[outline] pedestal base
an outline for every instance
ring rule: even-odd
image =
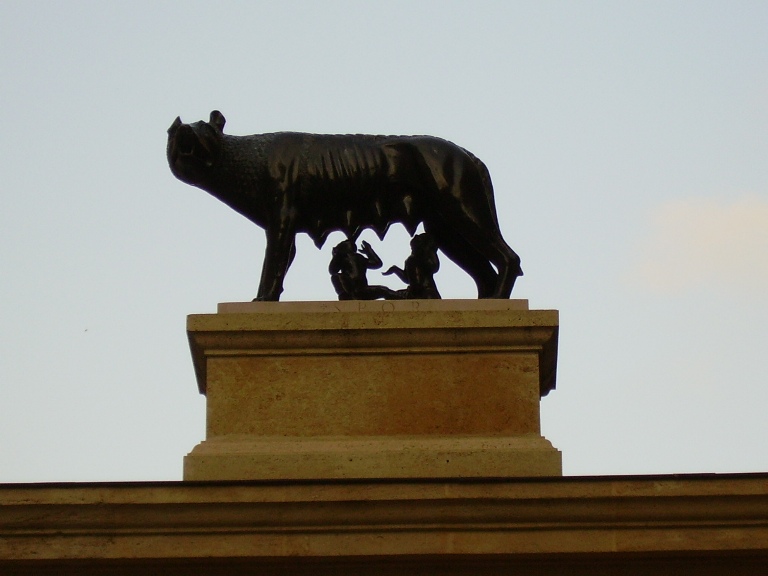
[[[508,437],[375,437],[257,438],[245,436],[220,437],[202,442],[184,460],[184,480],[203,480],[252,479],[278,480],[407,478],[411,479],[558,476],[562,474],[561,453],[546,439],[537,434]]]
[[[556,311],[529,311],[525,301],[478,300],[470,301],[341,302],[337,303],[255,303],[222,305],[217,315],[195,315],[188,318],[188,330],[199,387],[207,397],[207,438],[184,459],[184,480],[503,477],[561,475],[561,454],[539,434],[539,397],[554,388],[558,329]]]

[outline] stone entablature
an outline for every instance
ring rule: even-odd
[[[109,569],[118,574],[249,574],[258,568],[260,574],[460,574],[555,574],[669,574],[692,568],[694,574],[757,574],[768,565],[768,474],[739,474],[515,479],[328,481],[264,482],[181,482],[0,485],[0,574],[97,574]]]

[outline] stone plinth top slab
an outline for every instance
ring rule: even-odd
[[[292,349],[310,351],[315,354],[381,351],[418,351],[429,352],[455,349],[463,353],[481,350],[485,351],[536,350],[540,357],[540,392],[542,396],[555,388],[555,380],[559,319],[558,310],[528,310],[527,300],[414,300],[406,301],[284,302],[223,303],[219,305],[219,314],[191,314],[187,319],[187,328],[200,391],[205,394],[205,363],[211,354],[236,354],[247,349],[252,354],[268,355]]]
[[[240,302],[218,303],[217,313],[259,313],[300,312],[379,312],[454,311],[494,311],[529,310],[528,300],[524,299],[505,300],[495,299],[482,299],[478,300],[464,299],[440,300],[441,299],[423,300],[415,300],[333,301],[259,302]]]

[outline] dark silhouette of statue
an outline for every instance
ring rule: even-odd
[[[437,247],[431,235],[424,233],[413,237],[410,242],[411,254],[406,260],[403,269],[392,265],[383,275],[395,274],[399,279],[408,285],[407,289],[397,291],[400,298],[407,299],[441,299],[433,276],[439,269],[439,260],[437,254]]]
[[[347,239],[334,246],[332,259],[329,267],[332,283],[338,295],[340,300],[374,300],[382,298],[387,299],[398,298],[397,293],[388,287],[368,284],[366,273],[368,269],[378,269],[382,267],[382,262],[368,242],[364,241],[359,253],[354,241]]]
[[[390,225],[399,221],[413,236],[420,222],[434,239],[436,247],[473,277],[480,298],[508,298],[517,277],[522,275],[519,256],[505,243],[499,228],[490,176],[485,165],[469,151],[435,136],[320,135],[290,132],[236,136],[224,134],[225,117],[215,110],[207,121],[184,124],[178,117],[168,130],[167,156],[172,173],[183,182],[202,188],[266,230],[267,243],[257,300],[279,300],[287,271],[295,255],[295,234],[307,232],[319,248],[331,232],[339,230],[354,242],[364,228],[372,228],[382,239]]]

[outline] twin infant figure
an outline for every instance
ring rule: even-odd
[[[340,300],[412,299],[437,299],[441,298],[434,280],[434,275],[439,269],[436,243],[430,234],[422,233],[414,236],[410,242],[411,253],[404,263],[404,268],[393,266],[386,270],[383,275],[395,274],[399,279],[407,284],[406,289],[393,290],[388,287],[379,285],[369,285],[366,276],[368,269],[380,269],[384,264],[368,242],[362,241],[362,247],[358,250],[356,243],[348,238],[334,247],[332,259],[329,267],[332,283]]]

